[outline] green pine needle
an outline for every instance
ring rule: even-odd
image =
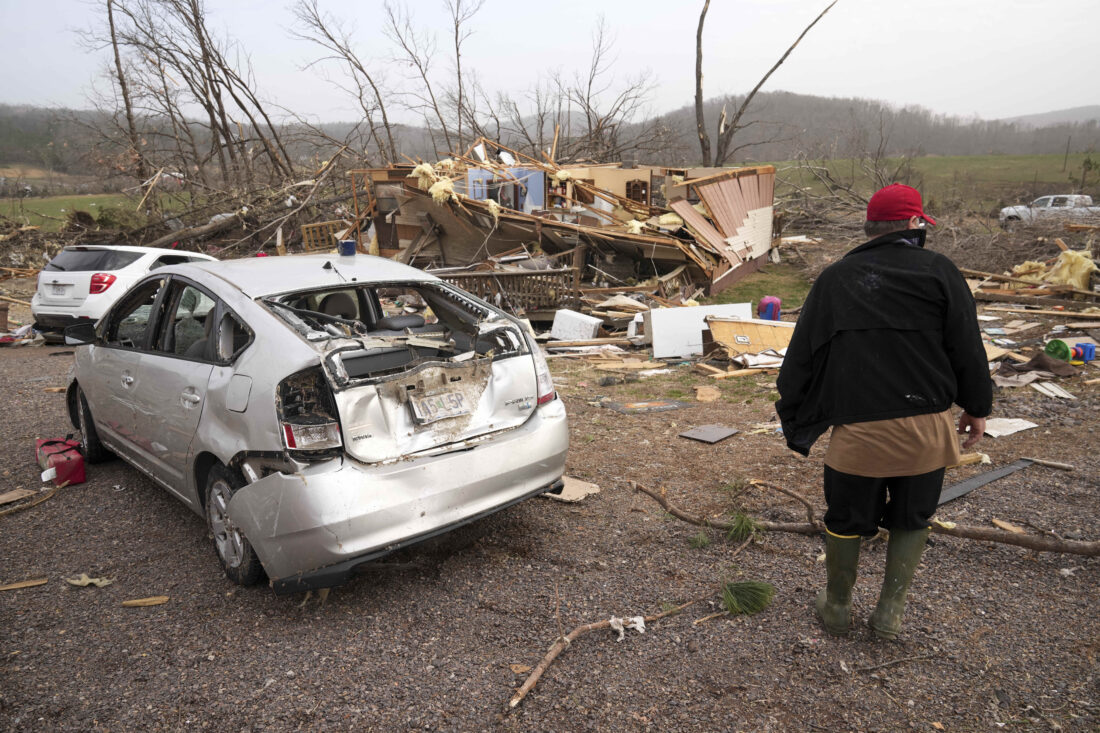
[[[727,538],[731,541],[737,542],[744,541],[757,532],[759,528],[755,521],[749,516],[742,512],[738,512],[733,516],[730,528],[727,534]]]
[[[771,584],[760,581],[727,582],[722,589],[722,602],[728,613],[735,615],[745,614],[750,615],[760,612],[769,606],[774,596],[775,588]]]

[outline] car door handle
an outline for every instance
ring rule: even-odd
[[[200,395],[193,393],[185,392],[181,394],[181,400],[188,403],[193,404],[198,404],[201,400]]]
[[[133,384],[134,380],[132,376],[127,375],[123,375],[121,378],[122,384],[125,386],[129,386]]]

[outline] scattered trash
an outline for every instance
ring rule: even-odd
[[[600,492],[600,487],[596,484],[587,482],[571,477],[563,477],[564,486],[559,494],[546,493],[542,494],[545,498],[568,503],[574,503],[579,502],[589,496]]]
[[[701,426],[688,430],[679,434],[679,437],[685,438],[711,444],[717,443],[738,433],[737,429],[730,428],[726,426],[714,424]]]
[[[985,435],[996,438],[1003,437],[1025,430],[1038,427],[1037,424],[1027,420],[1018,418],[989,418],[986,422]]]
[[[1037,391],[1047,396],[1062,399],[1066,399],[1077,400],[1076,396],[1055,384],[1047,382],[1033,382],[1029,385]]]
[[[100,588],[110,585],[115,581],[102,577],[90,577],[84,572],[79,575],[72,578],[66,577],[62,579],[71,585],[81,587],[85,587],[89,585],[93,585]]]
[[[644,634],[646,630],[644,617],[640,616],[631,617],[623,619],[618,617],[612,616],[609,621],[611,629],[618,632],[618,636],[617,641],[622,641],[625,636],[625,629],[632,629],[637,631],[641,634]]]
[[[79,484],[85,482],[84,457],[80,451],[81,443],[68,437],[64,439],[36,439],[36,455],[39,465],[44,471],[42,478],[43,482],[53,481],[55,486]]]
[[[514,663],[509,665],[510,670],[515,674],[526,674],[532,670],[532,667],[529,665]]]

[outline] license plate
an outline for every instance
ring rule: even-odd
[[[65,295],[66,291],[66,286],[62,285],[54,284],[50,286],[51,288],[51,294],[55,296],[61,296]]]
[[[421,396],[411,396],[410,402],[415,420],[422,425],[442,419],[467,414],[471,411],[465,397],[461,392],[453,391],[448,391]]]

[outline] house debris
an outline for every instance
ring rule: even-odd
[[[775,173],[774,166],[738,168],[675,168],[612,163],[556,165],[549,159],[542,161],[481,138],[464,153],[438,162],[351,171],[356,210],[352,232],[345,222],[323,222],[310,227],[327,226],[329,249],[339,231],[356,239],[360,248],[422,267],[478,295],[535,320],[550,320],[545,312],[578,304],[584,299],[617,293],[646,294],[678,304],[700,294],[714,294],[761,266],[772,247],[772,207]],[[608,320],[628,320],[638,310],[619,301],[603,305]]]

